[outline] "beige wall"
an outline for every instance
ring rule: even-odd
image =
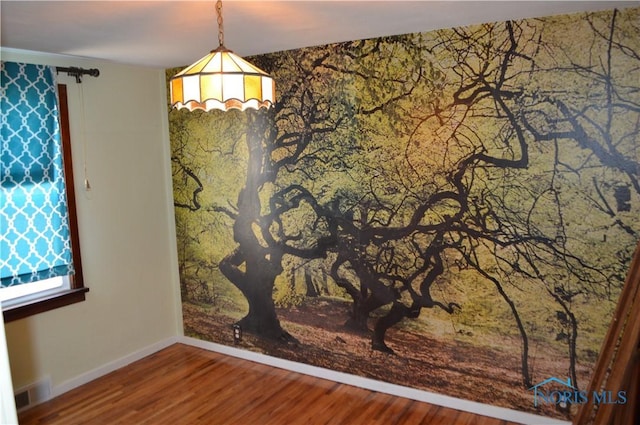
[[[122,65],[99,61],[46,55],[4,49],[1,60],[6,60],[100,69],[100,77],[85,77],[81,86],[76,84],[74,78],[60,75],[59,82],[67,82],[80,237],[85,283],[90,289],[84,302],[7,324],[6,331],[14,387],[19,388],[50,375],[53,388],[131,354],[181,334],[181,324],[171,189],[167,122],[165,76],[163,70]],[[84,191],[83,160],[85,156],[91,191]]]

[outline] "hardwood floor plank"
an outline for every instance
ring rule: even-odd
[[[66,393],[54,399],[19,414],[20,425],[46,424],[55,425],[114,425],[155,425],[159,424],[178,425],[204,424],[209,425],[272,425],[291,424],[336,425],[367,424],[516,425],[508,422],[363,389],[239,359],[181,344],[175,344],[161,351]]]
[[[408,407],[413,401],[409,399],[398,397],[388,396],[390,400],[382,411],[377,413],[373,419],[372,423],[381,424],[391,424],[398,423],[398,419],[401,415]]]
[[[459,411],[442,407],[437,407],[436,409],[432,409],[425,417],[422,422],[432,425],[437,425],[458,424],[457,419],[460,413]]]
[[[316,416],[315,407],[326,402],[328,395],[333,393],[341,384],[325,380],[319,380],[317,381],[313,378],[307,376],[304,383],[306,390],[300,393],[302,401],[298,405],[298,398],[294,399],[287,403],[280,417],[283,423],[314,423]]]

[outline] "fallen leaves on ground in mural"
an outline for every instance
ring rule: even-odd
[[[301,307],[289,309],[278,309],[282,324],[298,340],[297,344],[284,344],[264,339],[245,333],[237,347],[268,355],[401,385],[409,381],[416,383],[417,388],[427,391],[547,416],[565,417],[548,405],[534,409],[532,392],[523,388],[519,365],[519,343],[517,339],[503,341],[502,346],[494,348],[476,346],[463,338],[435,337],[400,329],[390,332],[389,344],[397,351],[395,355],[372,350],[370,333],[349,331],[344,325],[349,309],[348,303],[335,299],[316,298],[307,300]],[[234,319],[221,315],[210,315],[210,308],[183,302],[185,322],[185,335],[205,340],[211,340],[230,346],[234,345],[232,330]],[[555,365],[552,356],[545,356],[535,365],[542,377],[545,370],[556,370],[563,361],[559,354]],[[580,372],[583,376],[587,371],[581,368]]]

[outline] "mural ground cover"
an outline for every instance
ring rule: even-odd
[[[234,343],[230,323],[232,319],[227,316],[211,313],[210,309],[188,303],[184,303],[185,323],[185,335],[248,350],[272,356],[405,386],[409,382],[418,389],[441,394],[446,388],[446,394],[455,397],[522,411],[531,411],[532,401],[531,392],[520,385],[521,377],[518,371],[519,341],[501,341],[493,347],[486,345],[479,348],[466,338],[443,338],[430,336],[410,330],[400,329],[391,333],[389,343],[397,349],[397,355],[390,356],[371,349],[368,334],[345,330],[341,318],[349,307],[335,300],[314,300],[299,309],[281,309],[279,313],[283,326],[295,333],[299,343],[285,345],[252,335],[244,335],[241,343]],[[538,367],[541,372],[562,369],[562,353],[556,353],[556,357],[546,355],[540,359]],[[554,406],[544,405],[535,413],[550,416],[558,416]],[[581,376],[587,376],[587,370],[580,370]],[[492,374],[489,380],[488,371]]]
[[[577,390],[586,388],[640,232],[640,8],[505,22],[335,44],[258,56],[251,61],[275,76],[279,100],[273,110],[218,113],[173,111],[169,114],[176,223],[185,334],[233,346],[231,326],[238,323],[245,332],[241,348],[405,386],[547,416],[569,419],[579,406],[533,402],[532,387],[549,378],[570,379]]]

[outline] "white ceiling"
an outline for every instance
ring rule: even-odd
[[[215,1],[30,1],[2,0],[0,4],[1,22],[0,34],[2,47],[105,59],[117,62],[164,68],[190,64],[218,46]],[[640,6],[640,1],[365,1],[272,1],[224,0],[223,7],[225,45],[242,56],[286,50],[335,42],[461,26],[470,24],[568,13]]]

